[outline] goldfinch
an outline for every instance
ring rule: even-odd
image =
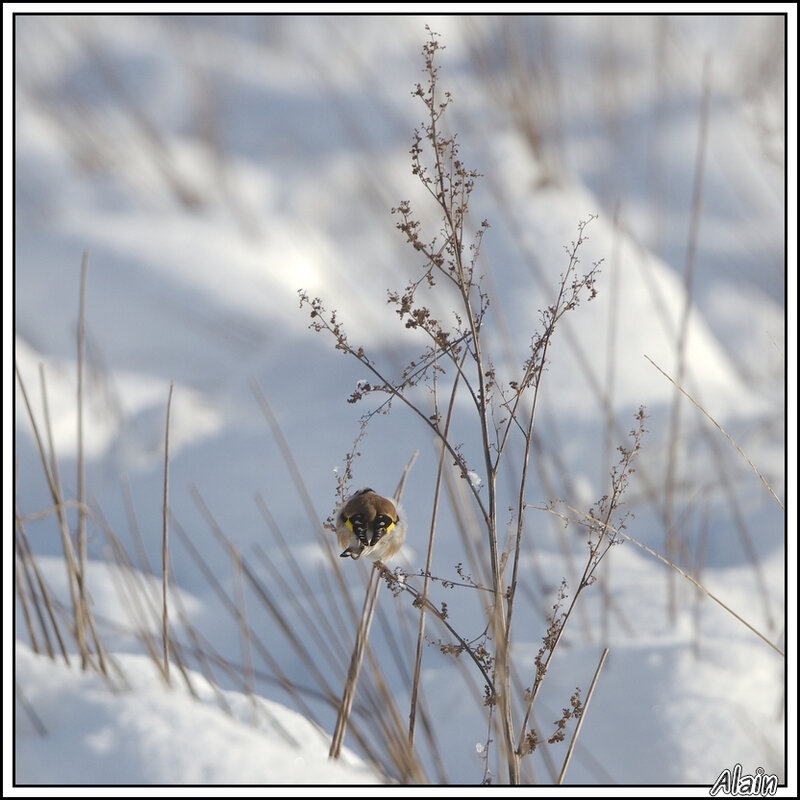
[[[405,539],[407,526],[399,507],[395,502],[379,495],[369,488],[362,488],[356,492],[337,509],[335,514],[337,538],[340,546],[346,549],[339,556],[357,559],[365,555],[374,562],[393,557],[399,550]]]

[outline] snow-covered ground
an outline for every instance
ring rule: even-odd
[[[216,784],[379,783],[379,776],[348,752],[337,762],[327,758],[331,740],[307,719],[279,704],[233,691],[218,694],[200,674],[188,673],[194,695],[190,695],[182,679],[175,679],[175,686],[168,689],[153,661],[147,656],[127,654],[120,657],[118,665],[125,675],[124,689],[110,684],[98,674],[81,672],[77,665],[70,669],[34,654],[23,644],[17,646],[17,670],[22,680],[16,706],[18,745],[15,776],[20,784]]]
[[[608,475],[641,404],[648,410],[647,431],[626,499],[627,533],[674,561],[781,649],[785,649],[785,513],[737,451],[686,399],[645,359],[646,355],[681,383],[749,456],[781,500],[785,499],[785,286],[784,19],[778,16],[564,17],[283,16],[233,17],[16,17],[14,356],[39,423],[43,424],[39,367],[43,365],[55,453],[66,498],[76,498],[76,337],[82,257],[88,251],[84,444],[90,517],[88,588],[107,648],[125,677],[114,682],[35,653],[18,602],[15,620],[15,781],[20,784],[197,784],[366,783],[394,779],[350,755],[338,765],[326,758],[336,716],[318,681],[218,539],[202,506],[281,607],[337,695],[353,635],[349,623],[335,631],[329,657],[303,622],[330,599],[334,577],[317,530],[335,505],[336,479],[371,401],[345,402],[365,370],[311,330],[296,293],[301,288],[337,310],[351,340],[395,375],[423,348],[385,300],[418,274],[419,256],[404,243],[390,210],[404,199],[422,203],[407,151],[424,109],[410,94],[421,73],[425,23],[442,35],[440,86],[455,96],[448,118],[468,167],[483,173],[472,196],[472,219],[489,221],[480,263],[492,301],[487,324],[499,376],[513,378],[567,261],[566,249],[590,214],[580,266],[602,261],[595,298],[564,318],[554,339],[537,416],[535,476],[526,496],[535,507],[556,499],[587,511],[608,489]],[[725,768],[787,776],[785,663],[775,650],[687,581],[629,542],[612,549],[580,604],[537,706],[537,726],[548,736],[576,685],[586,691],[603,647],[611,648],[566,778],[573,784],[711,784]],[[188,625],[174,631],[189,653],[189,629],[237,669],[236,676],[189,657],[194,699],[180,680],[168,690],[143,646],[142,629],[158,635],[157,617],[135,616],[107,532],[113,531],[142,572],[160,574],[164,428],[171,380],[170,479],[172,586]],[[422,683],[437,745],[417,739],[429,780],[475,785],[485,777],[486,713],[476,675],[432,644],[424,652]],[[400,406],[370,422],[352,482],[391,494],[413,451],[420,450],[403,493],[411,533],[397,563],[413,574],[424,565],[438,453],[427,428]],[[515,624],[514,662],[527,686],[561,577],[573,584],[585,558],[585,541],[546,512],[530,510],[524,561],[527,605]],[[55,595],[68,603],[61,541],[52,503],[19,389],[15,390],[15,503],[43,574]],[[407,599],[383,593],[372,641],[378,666],[405,721],[416,623]],[[454,565],[468,562],[449,506],[440,518],[433,574],[458,580]],[[314,506],[310,513],[251,387],[254,380],[269,402]],[[472,592],[441,589],[455,625],[471,638],[481,633]],[[564,744],[537,749],[525,778],[552,784],[567,750]],[[455,437],[479,480],[485,477],[466,403],[456,412]],[[257,641],[245,638],[212,582],[242,602]],[[305,692],[303,710],[259,652],[258,641]],[[339,567],[359,608],[367,570],[350,562]],[[355,712],[368,732],[375,717],[357,702]],[[431,295],[431,308],[448,317],[442,296]],[[159,579],[148,575],[150,597],[160,597]],[[504,777],[491,747],[489,774]],[[200,568],[190,549],[199,550],[214,578]],[[279,546],[263,509],[288,542]],[[280,576],[287,577],[298,602],[291,604]],[[501,489],[513,503],[513,474]]]

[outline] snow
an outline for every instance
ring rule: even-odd
[[[515,378],[567,262],[580,220],[588,220],[578,269],[600,262],[596,297],[562,319],[553,341],[537,410],[522,574],[527,588],[515,621],[513,653],[523,694],[562,575],[571,593],[586,557],[584,539],[541,508],[551,499],[588,510],[608,489],[608,475],[643,403],[648,427],[625,500],[627,533],[678,564],[781,649],[786,649],[786,563],[786,517],[739,454],[686,399],[674,415],[675,389],[644,357],[680,382],[753,460],[782,500],[787,494],[786,465],[786,280],[782,20],[766,16],[257,16],[19,16],[16,18],[14,330],[6,335],[44,441],[43,387],[64,497],[77,498],[77,326],[81,260],[88,253],[84,435],[89,514],[87,586],[106,648],[119,668],[110,682],[93,670],[83,672],[69,636],[70,665],[34,651],[18,598],[6,623],[6,682],[14,675],[13,787],[72,785],[351,785],[397,781],[393,765],[380,769],[366,750],[383,742],[375,697],[362,688],[340,762],[327,756],[355,628],[347,603],[360,610],[368,568],[328,557],[333,538],[321,525],[337,504],[336,486],[370,400],[351,406],[345,399],[374,377],[309,327],[298,289],[336,310],[350,340],[394,376],[426,346],[385,300],[419,275],[420,256],[404,243],[390,209],[408,197],[432,237],[438,227],[409,168],[408,147],[424,112],[410,91],[419,79],[425,22],[442,34],[440,83],[455,96],[448,118],[467,164],[482,173],[472,197],[472,224],[489,219],[479,264],[491,297],[486,340],[500,381]],[[581,600],[536,705],[536,729],[548,735],[577,685],[586,691],[604,646],[610,648],[567,775],[567,784],[709,785],[734,764],[795,780],[784,737],[794,727],[793,671],[773,649],[694,586],[630,542],[613,547]],[[421,683],[436,735],[436,749],[418,732],[417,749],[429,780],[471,785],[503,778],[474,667],[434,646],[446,634],[429,623]],[[415,450],[403,498],[410,535],[396,562],[415,586],[426,554],[439,452],[428,429],[396,402],[389,416],[375,415],[357,449],[352,484],[391,494]],[[43,578],[69,620],[70,599],[58,522],[19,387],[10,424],[14,425],[14,500]],[[364,678],[384,679],[405,729],[417,617],[406,595],[382,591]],[[168,687],[144,643],[159,640],[165,405],[174,382],[170,424],[170,604],[175,638],[188,654],[188,685],[173,661]],[[457,520],[473,519],[465,483],[454,472],[439,515],[433,575],[463,583],[455,565],[469,563]],[[475,591],[434,585],[435,603],[446,602],[454,627],[471,640],[486,625]],[[485,498],[486,471],[464,394],[453,418],[453,440],[463,444],[469,484]],[[710,88],[699,234],[690,240],[705,63]],[[567,751],[565,743],[528,756],[526,780],[551,784]],[[452,321],[447,292],[439,285],[424,297],[433,312]],[[500,483],[501,520],[517,495],[515,470]],[[280,607],[298,646],[267,611],[266,595]],[[219,591],[246,613],[249,639]],[[276,668],[301,686],[300,698],[282,687]],[[276,421],[267,420],[252,384],[262,390]],[[434,411],[427,386],[412,395]],[[71,531],[79,518],[74,503],[66,508]],[[693,256],[694,272],[689,299],[685,271]],[[114,537],[132,558],[121,564]]]
[[[346,753],[341,762],[328,759],[329,738],[302,716],[277,703],[238,692],[223,692],[220,699],[204,677],[191,671],[188,678],[197,697],[192,696],[173,668],[173,686],[167,687],[149,656],[125,654],[117,658],[127,684],[121,687],[97,674],[81,672],[77,666],[68,669],[32,652],[24,645],[18,644],[16,669],[24,681],[18,697],[35,712],[36,723],[25,709],[18,706],[16,778],[20,784],[297,784],[304,775],[303,783],[380,783],[380,778],[356,757]]]

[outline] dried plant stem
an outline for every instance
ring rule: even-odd
[[[352,601],[348,585],[344,577],[338,556],[334,551],[330,538],[324,534],[324,530],[319,523],[320,517],[317,513],[310,494],[288,442],[268,401],[258,382],[251,379],[251,388],[263,413],[302,501],[310,524],[315,532],[332,568],[339,590],[338,597],[343,601],[341,610],[347,612],[353,622],[358,619],[358,613]],[[336,614],[340,611],[338,604],[332,604]]]
[[[258,496],[256,501],[262,514],[267,519],[274,536],[281,546],[281,552],[292,573],[289,577],[273,561],[269,554],[257,543],[254,547],[254,552],[267,571],[273,585],[291,604],[295,614],[309,632],[317,647],[320,654],[331,667],[344,669],[347,659],[344,646],[340,639],[339,632],[342,628],[331,623],[325,608],[289,550],[279,528],[270,514],[262,498]],[[306,608],[301,599],[308,599],[311,608]],[[343,618],[338,621],[343,626]]]
[[[785,653],[763,634],[687,573],[675,564],[633,537],[607,523],[597,519],[586,513],[567,504],[569,510],[579,515],[589,522],[596,523],[604,526],[611,532],[619,535],[645,551],[669,567],[689,581],[704,594],[719,605],[736,619],[760,638],[781,656],[785,658]],[[556,513],[552,509],[548,509],[552,513]],[[556,515],[564,518],[563,514]]]
[[[546,644],[537,660],[534,682],[527,701],[525,714],[517,742],[517,754],[522,755],[525,751],[523,747],[527,731],[528,721],[550,665],[582,593],[593,582],[596,569],[615,541],[610,534],[616,531],[610,523],[627,485],[628,478],[633,469],[633,460],[639,449],[645,421],[644,409],[640,408],[637,416],[638,428],[630,432],[635,444],[629,449],[619,448],[622,455],[619,467],[612,468],[611,477],[612,488],[610,494],[603,498],[601,507],[604,519],[593,519],[597,540],[589,543],[589,555],[583,572],[566,611],[560,619],[556,615],[556,607],[548,634],[545,638]]]
[[[84,377],[85,355],[85,322],[86,288],[88,268],[88,251],[83,253],[80,288],[77,345],[77,486],[79,507],[78,512],[78,577],[79,605],[82,617],[87,606],[86,587],[85,588],[87,550],[85,496],[86,491],[85,482],[84,433],[83,421],[84,415]],[[87,649],[81,648],[82,668],[88,667]],[[86,629],[81,621],[78,628]]]
[[[377,577],[380,566],[376,563],[371,571],[365,594],[364,603],[349,667],[329,752],[329,757],[333,759],[339,758],[351,711],[356,689],[359,674],[381,583]]]
[[[215,573],[200,553],[192,540],[173,516],[172,526],[189,554],[199,568],[219,599],[221,604],[236,622],[241,625],[239,617],[240,610],[227,594],[217,578]],[[264,643],[251,633],[251,639],[254,648],[272,672],[279,686],[283,689],[296,701],[301,712],[310,719],[318,724],[320,723],[312,707],[307,704],[291,679],[287,676]],[[216,536],[220,539],[230,553],[230,545],[205,507],[201,504],[201,510],[207,517],[209,525]],[[329,690],[324,680],[318,680],[324,698],[329,698]],[[245,565],[244,570],[249,583],[253,584],[253,579]],[[298,649],[298,653],[307,664],[306,655]],[[290,640],[297,650],[298,643],[294,640]],[[198,494],[196,499],[198,503],[203,504]],[[260,598],[265,601],[269,598]]]
[[[609,650],[606,646],[602,654],[594,675],[579,718],[568,749],[558,780],[558,785],[562,785],[581,729],[594,691],[601,671],[604,665]]]
[[[577,250],[582,240],[582,227],[581,234],[573,245],[569,266],[562,277],[557,298],[551,309],[547,327],[540,340],[540,356],[530,362],[530,370],[535,373],[533,385],[533,397],[524,435],[524,450],[517,502],[517,520],[512,567],[505,618],[500,618],[502,636],[497,649],[503,667],[501,674],[504,678],[504,693],[510,694],[510,664],[511,630],[526,506],[525,495],[540,385],[550,343],[557,323],[570,304],[567,293],[574,268],[577,264]],[[512,783],[519,783],[519,774],[521,753],[520,744],[514,745],[513,723],[510,702],[501,706],[505,745]],[[505,447],[512,425],[507,425],[495,462],[496,469]],[[521,392],[516,396],[512,418],[517,419],[518,407],[522,396]],[[526,722],[521,729],[524,733],[532,707],[532,702],[526,712]],[[525,376],[523,384],[529,379]]]
[[[48,590],[39,572],[36,560],[31,552],[24,526],[19,514],[15,510],[16,534],[16,557],[24,567],[24,572],[46,647],[49,656],[55,659],[55,654],[50,640],[44,615],[42,610],[43,606],[58,643],[61,654],[66,664],[71,664],[58,624]],[[30,574],[31,571],[36,581],[36,587],[34,587]],[[22,591],[22,584],[17,580],[17,589]]]
[[[517,527],[515,536],[514,553],[506,620],[506,646],[510,646],[510,636],[515,594],[517,585],[519,562],[525,514],[525,491],[533,439],[534,425],[538,403],[540,385],[549,346],[558,319],[557,312],[562,306],[569,277],[576,258],[574,248],[570,266],[562,278],[558,296],[553,307],[556,311],[551,318],[549,326],[542,336],[541,355],[536,371],[537,375],[534,384],[533,397],[524,438],[524,451],[522,459],[522,472],[520,480],[517,511]],[[498,453],[503,453],[511,427],[508,425]],[[517,397],[512,417],[517,418],[517,406],[522,394]]]
[[[90,664],[87,627],[91,632],[96,646],[100,668],[105,673],[105,667],[103,649],[94,626],[94,621],[89,608],[88,597],[85,586],[86,574],[86,565],[85,530],[87,511],[85,500],[80,500],[76,502],[79,512],[79,527],[82,521],[84,531],[82,565],[80,552],[76,566],[75,583],[77,594],[77,604],[75,618],[75,626],[81,658],[82,669],[86,669]],[[39,366],[45,426],[50,454],[50,462],[54,484],[61,500],[57,507],[63,529],[67,530],[66,508],[67,504],[63,497],[51,424],[45,376],[43,365]],[[81,535],[78,541],[80,549]]]
[[[387,569],[381,562],[376,562],[371,570],[355,640],[336,723],[329,753],[329,758],[339,758],[351,712],[361,666],[368,641],[381,583],[378,576]],[[396,746],[404,751],[400,755],[401,761],[407,771],[420,773],[415,761],[412,748],[397,741]],[[400,502],[408,474],[418,455],[418,451],[413,454],[402,475],[394,496],[395,502]]]
[[[427,605],[423,602],[420,608],[412,685],[409,718],[409,746],[413,752],[415,740],[416,715],[419,692],[419,686],[425,631],[425,621]],[[446,449],[441,447],[433,503],[422,593],[423,600],[427,601],[430,583],[435,536],[445,463]],[[454,381],[446,416],[443,433],[444,437],[448,437],[458,388],[460,375],[457,374]],[[465,349],[462,363],[467,354]]]
[[[679,322],[676,352],[679,385],[683,383],[687,367],[686,356],[690,313],[691,309],[697,246],[703,201],[703,191],[709,108],[710,84],[710,65],[707,57],[703,69],[703,82],[698,137],[692,191],[692,207],[684,270],[684,302]],[[679,397],[676,391],[672,400],[668,433],[669,450],[667,458],[664,492],[664,509],[666,533],[666,553],[671,559],[678,552],[679,544],[675,513],[680,434],[680,409]],[[670,573],[668,583],[668,601],[670,617],[675,620],[676,606],[674,576]]]
[[[318,522],[319,518],[309,491],[304,482],[301,471],[295,459],[290,446],[266,397],[261,387],[255,379],[250,379],[251,389],[266,419],[272,433],[306,510],[309,520],[313,522],[315,530],[322,532]],[[337,557],[327,537],[321,535],[321,540],[326,546],[326,551],[332,564],[338,565]],[[346,586],[343,581],[339,583],[342,589],[346,590]],[[348,593],[344,591],[343,595],[347,597]]]
[[[28,598],[28,590],[31,595],[33,604],[39,616],[40,625],[44,634],[49,657],[53,660],[54,654],[50,641],[46,634],[39,605],[35,600],[33,593],[32,582],[28,573],[26,562],[17,550],[14,568],[14,583],[18,597],[20,601],[26,625],[30,638],[33,651],[37,654],[42,652],[39,644]],[[24,569],[20,573],[20,564]],[[25,580],[23,584],[23,575]]]
[[[168,600],[169,549],[168,544],[169,514],[169,443],[171,407],[175,382],[171,381],[169,391],[166,416],[163,494],[162,545],[162,635],[163,657],[163,671],[166,682],[170,682],[169,667],[169,655]]]
[[[782,511],[786,511],[784,505],[763,475],[752,461],[725,429],[693,397],[656,363],[648,356],[645,353],[644,357],[691,402],[728,440],[744,459],[762,483],[778,504]]]
[[[255,716],[256,703],[255,694],[255,677],[252,653],[252,643],[251,628],[247,620],[247,611],[245,596],[243,574],[244,570],[242,558],[238,548],[234,546],[231,551],[234,570],[234,583],[235,603],[238,610],[237,617],[239,624],[241,644],[242,662],[244,670],[245,692],[250,699]]]
[[[427,93],[420,86],[417,92],[429,111],[429,122],[426,127],[426,137],[431,144],[435,163],[433,179],[418,169],[423,184],[442,211],[447,252],[451,258],[451,272],[443,272],[457,286],[469,331],[467,350],[474,362],[477,391],[472,390],[470,382],[466,382],[475,403],[479,422],[488,497],[488,509],[485,514],[494,601],[493,619],[498,650],[507,649],[505,598],[501,582],[500,554],[497,537],[497,472],[500,454],[493,462],[489,406],[487,396],[487,379],[490,374],[484,359],[481,332],[484,308],[476,309],[473,302],[475,260],[479,249],[479,243],[475,246],[469,264],[464,261],[464,219],[476,174],[467,172],[458,160],[455,142],[440,132],[438,122],[449,101],[448,95],[442,103],[437,96],[437,68],[433,65],[438,44],[433,36],[424,49],[429,80]],[[519,761],[514,752],[511,710],[509,663],[507,657],[498,658],[500,674],[494,688],[503,730],[503,745],[508,757],[509,783],[519,784]]]
[[[256,597],[265,607],[319,686],[321,696],[334,707],[338,707],[338,698],[330,683],[328,670],[321,666],[314,652],[310,651],[294,627],[293,622],[281,611],[279,598],[270,591],[271,587],[259,579],[247,563],[242,562],[242,574],[255,593]],[[402,774],[409,774],[407,747],[400,752],[397,747],[399,728],[395,730],[386,725],[381,715],[371,710],[366,712],[384,738],[376,744],[374,732],[372,736],[365,736],[355,726],[351,726],[355,739],[376,765],[386,765],[387,759],[399,765]],[[279,678],[282,687],[291,694],[301,707],[303,713],[318,724],[317,713],[302,700],[295,682],[284,673],[267,647],[250,630],[249,634],[254,648]],[[212,572],[173,518],[172,523],[210,582],[216,588],[221,600],[237,622],[242,625],[241,610],[224,592]],[[212,532],[228,553],[232,553],[233,546],[223,532],[195,487],[190,485],[189,489]],[[372,709],[387,709],[388,713],[396,717],[392,695],[384,691],[379,696],[371,697],[369,703]]]
[[[35,420],[24,383],[17,364],[15,364],[15,372],[37,446],[40,459],[58,518],[65,558],[73,617],[76,623],[74,633],[83,662],[89,663],[90,659],[86,635],[86,629],[79,591],[79,568],[69,531],[62,494],[47,457],[38,426]],[[45,420],[49,431],[49,415],[46,402],[46,392],[43,396],[45,407]]]
[[[384,395],[378,411],[398,400],[433,432],[442,448],[437,475],[423,588],[419,591],[397,576],[385,575],[393,592],[408,591],[414,596],[414,606],[420,610],[407,742],[414,745],[421,662],[427,612],[433,614],[459,642],[443,648],[450,653],[468,653],[485,679],[484,705],[489,708],[490,737],[507,763],[507,781],[519,784],[522,753],[515,743],[512,703],[515,676],[511,656],[511,623],[522,542],[526,483],[528,478],[538,391],[534,394],[529,414],[525,414],[527,390],[539,386],[548,353],[548,344],[559,319],[578,305],[585,294],[595,297],[594,279],[598,264],[581,277],[576,274],[577,254],[588,220],[579,223],[578,241],[572,243],[569,265],[562,277],[556,301],[541,312],[544,333],[531,338],[530,353],[517,373],[519,380],[499,380],[484,329],[491,302],[477,269],[482,239],[490,224],[484,219],[472,233],[467,223],[471,194],[481,174],[464,166],[455,134],[448,134],[442,119],[453,97],[438,87],[439,35],[427,28],[429,36],[422,49],[427,79],[417,84],[413,93],[425,106],[424,122],[414,132],[410,153],[412,170],[436,208],[439,223],[432,239],[423,235],[425,226],[407,199],[391,210],[399,217],[396,226],[423,261],[423,270],[400,291],[389,291],[389,301],[407,328],[419,331],[430,339],[421,356],[409,362],[396,380],[368,356],[363,346],[351,345],[335,310],[328,312],[321,299],[299,289],[300,305],[309,307],[312,330],[334,336],[336,349],[355,358],[377,383],[361,380],[348,400],[354,403],[376,391]],[[478,548],[465,538],[467,553],[482,581],[477,585],[471,577],[470,584],[489,593],[480,645],[465,641],[447,621],[446,603],[440,612],[430,600],[432,554],[443,480],[450,477],[444,470],[447,457],[451,457],[462,480],[463,494],[472,494],[466,506],[480,516],[482,530]],[[509,552],[501,551],[499,540],[499,488],[506,484],[505,452],[514,428],[525,438],[525,461],[519,483],[517,531]],[[474,473],[449,427],[457,393],[462,393],[471,405],[472,443],[480,453],[482,480],[473,480]],[[429,289],[445,296],[450,289],[454,296],[449,323],[431,312],[424,296]],[[438,404],[438,377],[446,368],[456,377],[445,422]],[[433,383],[434,413],[419,403],[413,388],[422,382]],[[514,553],[509,587],[504,577],[510,552]],[[458,504],[453,504],[459,520],[466,518]],[[362,428],[377,410],[366,416]],[[434,289],[439,283],[446,284],[443,290]]]
[[[19,702],[22,709],[26,712],[38,735],[42,737],[47,736],[48,732],[40,718],[33,707],[24,695],[18,682],[15,678],[14,684],[15,698]]]
[[[404,469],[400,480],[393,496],[396,502],[401,502],[407,478],[410,471],[419,456],[419,452],[418,450],[413,453]]]

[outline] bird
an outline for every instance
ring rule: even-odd
[[[338,507],[335,513],[335,525],[339,545],[345,549],[339,557],[349,557],[355,560],[365,556],[374,561],[381,561],[385,558],[390,558],[398,552],[405,539],[407,527],[403,512],[398,503],[379,495],[370,488],[361,488]]]

